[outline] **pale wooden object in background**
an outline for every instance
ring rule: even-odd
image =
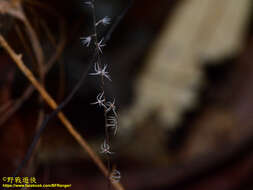
[[[155,113],[161,125],[167,127],[173,127],[179,123],[183,112],[197,104],[196,96],[199,88],[204,83],[201,67],[203,63],[203,58],[207,60],[218,59],[229,56],[240,51],[248,20],[250,7],[250,0],[184,0],[179,6],[170,20],[163,29],[159,38],[154,44],[153,48],[150,52],[147,61],[146,67],[141,74],[135,84],[136,94],[136,100],[132,106],[121,114],[121,132],[124,133],[124,129],[130,129],[147,118],[150,114]]]

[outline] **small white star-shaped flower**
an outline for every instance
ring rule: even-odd
[[[107,122],[109,123],[106,123],[106,127],[110,127],[114,129],[114,135],[116,135],[118,128],[118,121],[116,117],[114,116],[110,116],[107,118]]]
[[[97,27],[99,24],[108,25],[111,23],[111,18],[110,18],[107,16],[97,22],[96,25]]]
[[[106,78],[111,81],[111,79],[109,75],[109,72],[106,71],[107,67],[107,65],[104,66],[103,69],[100,67],[99,63],[96,62],[94,66],[95,73],[91,73],[88,75],[99,75]]]
[[[97,44],[97,47],[98,49],[101,53],[102,55],[102,47],[106,46],[106,44],[103,44],[103,39],[104,41],[103,37]]]
[[[110,177],[111,181],[114,183],[115,183],[119,182],[121,178],[121,174],[118,170],[114,169],[111,174]]]
[[[100,93],[99,93],[96,98],[98,100],[96,102],[92,103],[90,103],[94,105],[98,104],[99,107],[103,106],[101,107],[106,107],[104,104],[105,100],[104,96],[104,92]]]
[[[89,47],[90,44],[92,39],[92,36],[88,36],[87,37],[83,37],[79,38],[81,39],[82,46],[83,45],[87,47]]]
[[[105,140],[102,145],[101,143],[101,148],[100,146],[101,150],[100,153],[105,154],[112,154],[114,153],[110,151],[110,147],[109,144],[105,143],[107,142]]]
[[[106,104],[106,113],[110,112],[111,111],[112,111],[115,117],[118,118],[118,116],[116,112],[115,100],[115,98],[113,102],[106,102],[105,106]]]
[[[83,3],[88,6],[93,7],[93,2],[89,1]]]

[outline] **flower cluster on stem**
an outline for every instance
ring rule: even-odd
[[[101,92],[96,96],[96,101],[90,104],[96,105],[104,109],[105,129],[105,138],[100,148],[100,153],[106,155],[107,159],[107,166],[110,173],[108,177],[112,182],[118,182],[121,177],[119,170],[113,170],[112,172],[111,165],[111,156],[114,152],[111,151],[110,135],[110,131],[113,130],[113,134],[116,135],[118,128],[118,116],[116,111],[115,100],[111,101],[107,101],[107,97],[105,96],[104,85],[104,80],[112,81],[107,69],[107,65],[102,63],[101,57],[103,53],[103,48],[106,46],[103,38],[99,39],[98,40],[97,27],[102,27],[111,23],[111,19],[107,16],[101,19],[97,20],[96,13],[95,0],[90,0],[84,3],[87,6],[92,9],[93,25],[93,34],[80,38],[82,46],[90,47],[93,42],[94,44],[94,49],[96,56],[94,63],[94,71],[88,75],[100,77],[101,83],[100,88]]]

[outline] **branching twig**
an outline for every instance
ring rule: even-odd
[[[29,35],[28,36],[32,45],[38,64],[38,71],[41,79],[45,78],[44,77],[44,65],[43,67],[44,61],[44,57],[41,45],[35,31],[34,30],[25,15],[22,6],[22,2],[19,0],[13,0],[11,1],[1,1],[0,4],[0,13],[2,14],[6,14],[10,15],[15,18],[21,21],[25,26],[25,28],[27,32]]]
[[[30,81],[39,92],[42,97],[48,104],[51,108],[56,109],[58,107],[56,103],[47,92],[40,84],[36,79],[29,69],[25,66],[22,60],[21,55],[17,55],[8,44],[5,40],[1,34],[0,36],[0,43],[5,50],[7,51],[11,58],[12,58],[19,68]],[[75,129],[68,119],[65,116],[61,111],[57,115],[61,121],[70,133],[78,142],[82,147],[89,155],[99,168],[105,176],[108,176],[108,172],[109,173],[103,163],[96,154],[82,137]],[[120,183],[112,183],[115,188],[115,189],[122,190],[124,189]],[[43,128],[40,128],[37,134],[39,138]],[[32,145],[31,146],[35,147],[37,141],[33,141]],[[33,149],[29,149],[29,154],[27,155],[31,155]],[[23,160],[24,163],[28,160]],[[49,118],[50,119],[48,116],[47,119]]]
[[[101,161],[95,154],[89,146],[87,149],[87,144],[76,131],[70,130],[73,129],[73,128],[71,124],[64,116],[60,111],[72,98],[81,86],[87,74],[87,72],[91,66],[94,60],[96,55],[93,55],[92,61],[91,61],[87,71],[84,72],[80,80],[71,93],[63,103],[52,113],[48,116],[47,116],[43,122],[42,126],[36,134],[32,143],[26,156],[26,160],[25,158],[20,166],[20,171],[28,159],[29,160],[31,154],[36,144],[42,133],[42,132],[49,120],[58,114],[58,116],[65,125],[70,132],[76,139],[83,148],[85,148],[93,160],[98,166],[105,176],[106,176],[110,175],[106,168]],[[112,33],[131,5],[131,3],[123,12],[114,23],[108,32],[105,38],[105,42],[107,42],[110,38]],[[53,107],[57,106],[55,102],[50,99],[50,95],[48,98],[47,94],[43,94],[46,96],[42,98],[45,98],[48,102],[52,107]],[[113,186],[117,189],[123,189],[123,187],[119,184],[121,183],[113,183]],[[13,59],[17,61],[21,59],[17,55],[16,59],[14,55]],[[43,91],[43,87],[42,89],[37,86],[37,90],[39,90],[41,94]],[[36,80],[34,81],[30,79],[32,83],[36,84]]]
[[[57,109],[54,110],[51,114],[47,116],[43,123],[42,122],[41,128],[36,135],[36,136],[40,137],[40,136],[42,132],[46,126],[49,120],[55,116],[56,115],[70,102],[73,97],[77,92],[83,83],[85,78],[86,78],[88,71],[94,62],[94,61],[96,57],[96,53],[95,53],[92,58],[89,64],[89,67],[83,73],[81,77],[76,85],[72,91],[66,99],[59,105]],[[122,13],[113,24],[112,27],[113,28],[115,29],[117,25],[118,25],[120,21],[126,13],[126,11],[123,11]],[[113,31],[111,30],[109,30],[109,31],[105,37],[105,43],[110,40],[111,35]],[[31,146],[27,154],[28,155],[30,151],[31,153],[33,149],[33,146]],[[34,138],[34,144],[38,143],[37,142],[36,138]],[[125,9],[127,10],[130,8],[128,7]],[[28,159],[29,161],[29,156],[28,156],[25,157],[28,157],[27,161]]]
[[[34,87],[33,86],[29,86],[22,95],[22,96],[18,98],[8,110],[2,114],[1,113],[0,122],[0,126],[4,124],[9,118],[11,118],[22,105],[30,96],[34,90]]]
[[[30,96],[31,96],[35,89],[34,89],[33,85],[29,85],[24,91],[24,92],[20,98],[18,98],[10,109],[7,110],[7,112],[3,113],[0,118],[0,126],[4,124],[7,120],[13,116],[16,112]],[[57,60],[58,60],[62,53],[66,44],[66,35],[65,24],[63,21],[58,23],[60,23],[60,37],[58,45],[57,45],[55,53],[54,53],[45,66],[45,74],[49,71]]]
[[[50,67],[49,70],[53,64],[60,56],[63,51],[67,40],[66,37],[65,23],[63,18],[60,18],[60,14],[58,22],[60,23],[59,25],[60,37],[59,36],[60,41],[58,47],[56,40],[54,36],[48,27],[44,20],[42,20],[40,21],[41,25],[45,32],[47,36],[47,37],[51,43],[51,44],[56,50],[55,54],[50,58],[48,67]],[[64,65],[61,62],[61,60],[59,60],[59,70],[60,68],[59,75],[59,85],[58,96],[58,100],[62,100],[64,95],[65,81],[64,75],[65,75],[64,69]]]
[[[36,66],[35,63],[36,65],[36,60],[34,56],[33,55],[32,50],[28,43],[26,43],[25,38],[19,26],[18,27],[18,23],[15,27],[15,29],[16,33],[20,40],[20,41],[22,44],[24,48],[24,49],[31,60],[31,63],[35,66]]]

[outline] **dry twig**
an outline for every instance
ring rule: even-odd
[[[32,73],[24,64],[22,60],[22,55],[19,54],[19,55],[14,52],[14,51],[8,44],[2,35],[0,35],[0,43],[5,50],[7,51],[10,56],[14,61],[18,67],[34,86],[38,91],[42,97],[52,109],[57,109],[58,105],[56,103],[52,98],[42,86],[36,79]],[[73,137],[74,137],[81,146],[89,155],[101,171],[106,177],[110,174],[109,173],[107,169],[101,160],[84,139],[76,130],[70,122],[65,116],[62,112],[60,112],[57,114],[60,120]],[[115,189],[120,190],[124,190],[123,186],[119,183],[112,183]]]
[[[58,60],[62,53],[66,44],[67,39],[66,35],[65,24],[63,20],[64,19],[60,19],[60,15],[58,19],[63,21],[59,22],[60,26],[59,25],[60,29],[59,31],[61,31],[60,36],[59,42],[57,46],[56,47],[55,53],[53,54],[45,66],[45,74],[49,71],[57,60]],[[4,124],[8,119],[12,117],[16,112],[30,96],[31,96],[35,89],[34,89],[33,85],[31,85],[27,87],[21,97],[16,100],[10,108],[10,109],[7,110],[7,112],[3,113],[1,117],[0,118],[0,126]]]

